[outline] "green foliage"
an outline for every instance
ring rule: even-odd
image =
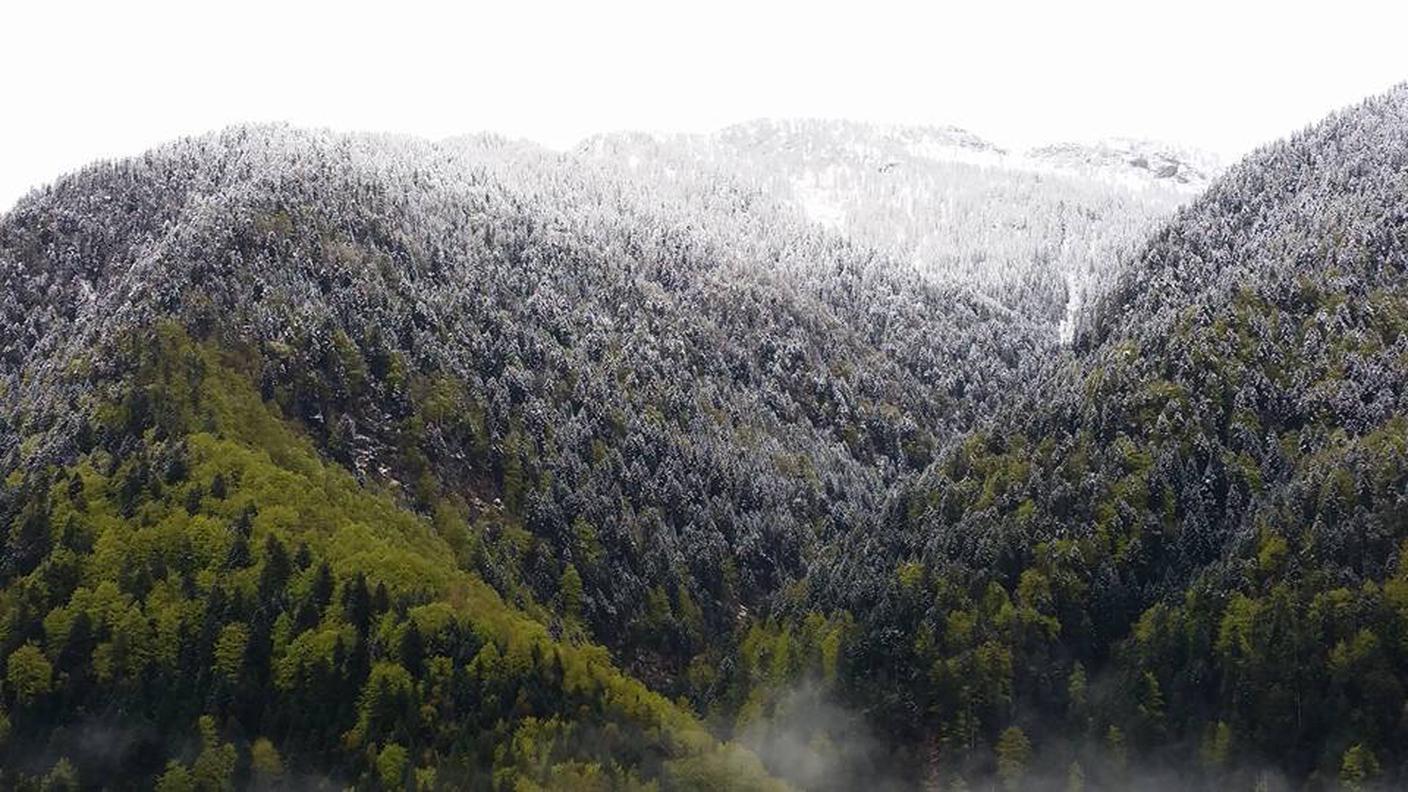
[[[405,778],[407,767],[407,752],[404,747],[393,742],[387,744],[378,752],[376,762],[377,776],[383,788],[390,790],[404,789],[406,785]]]
[[[1032,746],[1022,729],[1014,725],[1004,730],[1000,736],[995,749],[998,775],[1005,789],[1016,790],[1022,787],[1032,755]]]
[[[316,454],[312,446],[259,399],[233,359],[164,327],[129,354],[124,393],[141,392],[141,405],[125,396],[97,410],[109,440],[29,490],[28,502],[72,537],[46,549],[32,572],[6,577],[0,593],[0,654],[5,662],[4,708],[25,728],[13,731],[0,767],[59,738],[86,712],[99,705],[139,716],[169,739],[163,763],[145,770],[145,783],[164,789],[214,790],[312,773],[354,782],[390,779],[455,788],[485,788],[497,779],[549,786],[569,778],[594,778],[611,787],[693,776],[669,767],[691,768],[707,778],[741,772],[740,783],[771,784],[756,762],[716,742],[690,715],[616,670],[599,647],[554,642],[545,626],[508,607],[481,579],[461,569],[443,533]],[[522,764],[505,751],[514,735],[507,725],[527,717],[554,719],[562,725],[544,764]],[[78,773],[140,778],[135,755],[110,758],[75,752]],[[564,572],[564,597],[583,597]],[[195,733],[197,744],[182,746],[182,736]]]
[[[213,717],[206,715],[200,717],[198,722],[202,747],[192,766],[191,779],[197,790],[227,790],[233,788],[235,767],[237,756],[235,747],[221,739]]]
[[[213,667],[216,672],[227,680],[236,680],[242,672],[249,640],[248,630],[243,623],[231,623],[222,627],[216,641],[213,660]]]
[[[1342,788],[1357,791],[1365,788],[1380,774],[1380,766],[1373,752],[1361,744],[1355,744],[1345,751],[1340,767],[1339,778]]]
[[[916,592],[923,581],[924,569],[922,565],[914,562],[908,562],[900,565],[896,571],[896,577],[902,590],[909,592]]]
[[[196,786],[189,770],[173,759],[168,764],[165,771],[161,774],[156,783],[155,788],[158,792],[194,792]]]
[[[1211,773],[1216,774],[1224,769],[1232,757],[1232,732],[1230,726],[1224,722],[1209,725],[1200,750],[1200,758],[1203,764]]]
[[[261,737],[255,740],[250,749],[250,764],[256,785],[261,788],[268,788],[272,787],[281,781],[284,775],[284,765],[281,755],[269,739]]]
[[[77,792],[81,789],[77,772],[72,763],[66,758],[60,758],[45,776],[40,785],[41,792]]]
[[[11,653],[6,662],[6,683],[8,689],[22,705],[32,704],[51,690],[53,673],[51,664],[38,647],[31,643],[27,643]]]
[[[583,599],[584,594],[582,580],[575,567],[569,563],[564,570],[559,580],[558,588],[562,611],[568,618],[579,619],[582,613]]]

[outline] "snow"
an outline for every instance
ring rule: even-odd
[[[814,223],[832,229],[842,229],[847,214],[836,193],[803,178],[792,182],[792,191],[804,214]]]
[[[1214,158],[1170,145],[1122,139],[1049,145],[1013,153],[959,127],[882,126],[831,120],[759,120],[729,127],[709,135],[610,135],[582,144],[575,155],[619,169],[647,184],[671,183],[689,191],[722,181],[781,205],[823,230],[871,247],[936,284],[967,286],[1011,309],[1040,315],[1063,341],[1072,340],[1083,312],[1113,282],[1138,241],[1221,172]]]

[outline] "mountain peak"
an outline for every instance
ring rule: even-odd
[[[1205,151],[1155,141],[1115,137],[1087,143],[1066,142],[1039,146],[1028,150],[1024,156],[1032,166],[1099,179],[1106,179],[1132,185],[1157,184],[1185,192],[1198,192],[1207,187],[1224,169],[1217,156]]]

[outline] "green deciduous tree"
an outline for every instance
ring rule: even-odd
[[[998,774],[1006,790],[1018,790],[1025,779],[1032,756],[1032,746],[1021,727],[1011,726],[1004,730],[1000,736],[995,748]]]
[[[38,647],[31,643],[26,643],[14,651],[6,661],[6,680],[7,686],[22,704],[29,704],[51,691],[53,672],[51,664]]]

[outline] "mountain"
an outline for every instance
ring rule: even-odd
[[[966,289],[929,283],[871,251],[779,214],[754,194],[725,183],[662,207],[649,187],[568,158],[489,136],[443,143],[254,126],[176,142],[133,159],[95,165],[28,197],[0,221],[0,459],[4,459],[3,652],[25,666],[8,691],[14,765],[28,771],[63,754],[87,777],[197,773],[208,752],[265,738],[290,768],[363,784],[396,770],[469,787],[516,778],[561,785],[583,773],[617,784],[709,776],[734,748],[711,748],[672,704],[620,702],[622,679],[602,655],[582,651],[603,682],[583,685],[573,648],[587,639],[607,644],[635,676],[678,693],[698,660],[832,549],[829,539],[871,519],[890,484],[926,465],[938,444],[993,410],[1052,341],[1047,330]],[[122,748],[97,751],[73,734],[90,712],[102,728],[140,729]],[[296,703],[331,688],[359,691],[356,705],[304,712]],[[127,657],[119,616],[165,637]],[[191,733],[205,715],[214,730],[198,743],[165,742],[151,735]],[[506,653],[516,658],[505,689],[484,681]],[[348,626],[350,599],[366,588],[377,603]],[[183,693],[165,701],[143,679],[175,683]],[[553,763],[514,758],[540,743]],[[576,718],[574,700],[599,714]],[[388,707],[381,727],[363,722]]]
[[[1224,173],[1189,151],[1125,141],[1007,153],[962,130],[882,128],[830,122],[758,122],[706,137],[603,136],[565,154],[489,135],[432,142],[266,126],[231,128],[76,172],[23,199],[0,226],[0,787],[603,789],[1194,788],[1391,787],[1408,778],[1408,590],[1400,561],[1408,518],[1408,278],[1408,88],[1397,88],[1257,152]]]
[[[552,788],[627,788],[662,782],[672,788],[717,788],[721,778],[741,788],[780,789],[750,752],[717,743],[691,715],[617,670],[601,650],[567,638],[504,602],[482,579],[456,564],[465,531],[411,512],[325,459],[276,406],[262,401],[250,377],[262,363],[252,349],[228,350],[194,342],[178,326],[164,323],[108,341],[94,350],[111,366],[72,461],[12,475],[6,482],[3,613],[5,654],[4,786],[155,788],[159,789],[403,787],[484,788],[524,781]]]
[[[1213,786],[1402,782],[1405,690],[1403,540],[1408,517],[1408,469],[1403,466],[1408,409],[1408,246],[1408,88],[1342,112],[1239,163],[1144,245],[1068,354],[994,422],[944,450],[929,471],[902,487],[881,524],[855,535],[837,568],[813,577],[823,605],[858,613],[850,696],[906,740],[935,746],[931,768],[944,777],[1003,772],[1003,752],[1036,745],[1031,770],[1054,783],[1071,773],[1103,788],[1129,784],[1136,765],[1145,782]]]
[[[806,219],[884,252],[932,281],[975,288],[1013,310],[1053,325],[1069,341],[1084,302],[1097,296],[1118,274],[1118,264],[1173,210],[1205,187],[1221,169],[1211,155],[1148,142],[1113,140],[1092,145],[1064,144],[1012,153],[957,127],[876,126],[842,121],[755,121],[707,135],[604,135],[585,141],[576,151],[582,157],[609,163],[659,189],[686,191],[727,179],[764,193]]]

